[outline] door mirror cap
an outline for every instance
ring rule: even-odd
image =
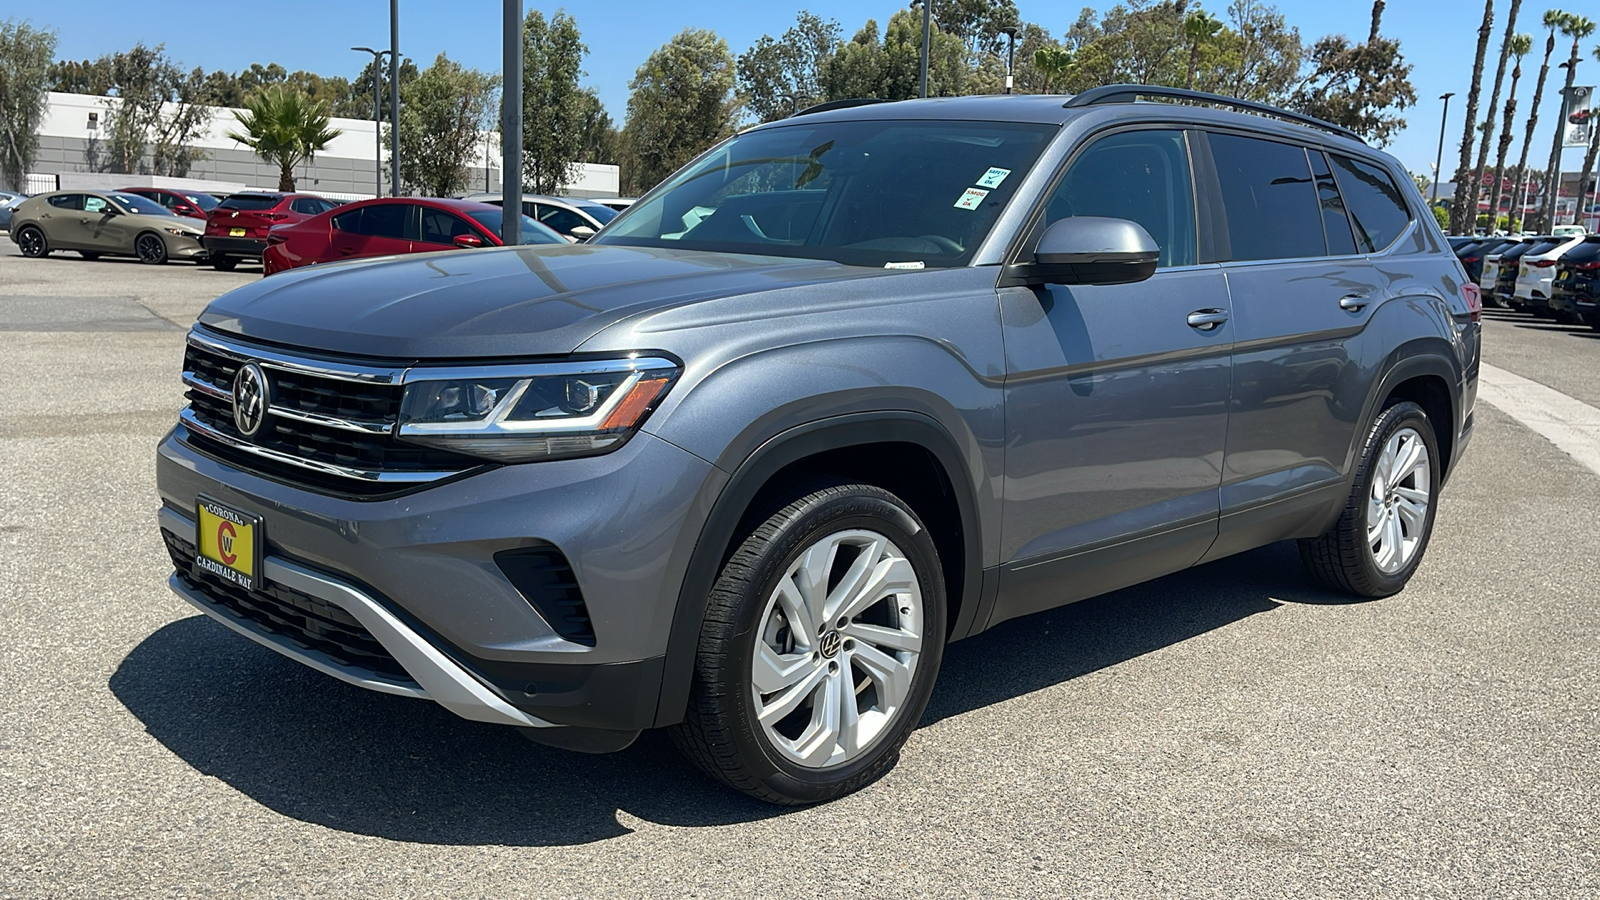
[[[576,225],[571,230],[571,235],[581,241],[586,240],[596,234],[596,230],[586,225]]]
[[[1015,285],[1063,284],[1068,285],[1110,285],[1142,282],[1155,273],[1161,249],[1141,225],[1128,220],[1103,217],[1077,216],[1060,219],[1049,226],[1039,240],[1032,262],[1019,263],[1008,267],[1005,283]]]
[[[103,216],[116,216],[122,214],[120,209],[113,205],[107,204],[102,211]]]
[[[478,248],[483,246],[483,240],[477,236],[469,234],[462,234],[457,236],[453,240],[454,245],[461,248]]]

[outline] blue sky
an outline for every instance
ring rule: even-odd
[[[388,0],[274,0],[270,3],[210,3],[181,14],[176,7],[129,3],[124,0],[73,0],[64,4],[31,6],[24,14],[33,24],[57,29],[61,57],[79,59],[127,48],[137,41],[166,44],[171,55],[185,65],[237,70],[257,61],[353,78],[368,57],[346,49],[352,45],[388,46]],[[687,3],[635,0],[589,0],[565,7],[575,16],[589,49],[586,83],[596,88],[615,121],[623,120],[630,77],[652,50],[686,27],[710,28],[724,37],[737,55],[764,33],[780,35],[802,6],[841,23],[848,36],[870,17],[882,24],[902,4],[893,0],[794,0],[790,3],[743,0],[697,0]],[[1408,128],[1388,147],[1411,171],[1430,172],[1437,146],[1442,91],[1454,91],[1445,148],[1447,173],[1459,140],[1481,6],[1461,0],[1389,0],[1382,30],[1401,42],[1421,102],[1407,112]],[[499,70],[501,4],[492,0],[458,0],[448,3],[401,0],[401,50],[424,66],[442,51],[471,67]],[[1326,33],[1344,33],[1359,41],[1368,31],[1370,5],[1348,0],[1281,0],[1276,5],[1307,42]],[[1075,20],[1083,1],[1016,0],[1023,17],[1060,34]],[[1524,6],[1518,30],[1535,34],[1535,52],[1529,55],[1520,92],[1524,111],[1531,94],[1545,35],[1537,28],[1544,5]],[[1558,105],[1548,86],[1531,160],[1544,165]],[[1600,66],[1585,43],[1577,83],[1594,84],[1600,77]],[[1485,79],[1490,82],[1504,20],[1497,22]],[[1581,152],[1566,150],[1565,169],[1581,166]],[[554,12],[562,5],[525,1],[525,7]],[[1220,14],[1227,0],[1203,0],[1200,4]],[[1558,89],[1563,71],[1552,67],[1550,80]],[[1570,45],[1558,45],[1556,60],[1564,59]],[[1103,11],[1110,2],[1090,3]]]

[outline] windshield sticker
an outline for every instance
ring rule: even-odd
[[[967,188],[954,204],[954,207],[969,210],[976,210],[990,191],[976,188]]]
[[[1008,169],[995,167],[990,167],[987,171],[976,183],[979,187],[986,188],[998,188],[1012,171]]]
[[[908,262],[886,262],[883,268],[890,269],[920,270],[925,268],[925,263],[921,261],[910,261]]]

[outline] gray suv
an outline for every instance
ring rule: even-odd
[[[159,526],[175,565],[171,589],[222,624],[305,665],[371,690],[432,700],[465,718],[519,727],[533,740],[592,753],[624,748],[644,729],[666,728],[693,762],[730,786],[778,804],[826,801],[871,782],[892,766],[932,693],[945,645],[1001,623],[1284,539],[1297,539],[1309,572],[1329,586],[1366,598],[1399,592],[1424,558],[1442,485],[1470,438],[1479,359],[1480,300],[1402,167],[1340,128],[1269,107],[1162,88],[1120,86],[1078,94],[833,104],[741,133],[706,152],[584,244],[445,253],[299,269],[229,293],[209,305],[188,336],[183,375],[188,404],[158,450]]]

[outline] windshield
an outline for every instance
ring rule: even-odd
[[[520,244],[525,245],[550,244],[568,244],[567,240],[557,233],[525,215],[521,217],[521,227]],[[483,210],[472,210],[467,214],[495,235],[500,236],[503,222],[503,211],[498,208]]]
[[[798,124],[758,130],[734,138],[663,185],[650,199],[633,205],[592,242],[827,259],[851,265],[960,266],[968,262],[1057,127],[1006,123],[890,120]]]
[[[172,216],[176,215],[155,201],[139,195],[117,192],[108,195],[130,214],[160,216]]]
[[[219,203],[217,199],[207,194],[183,194],[182,196],[190,203],[203,211],[209,211],[217,207]]]

